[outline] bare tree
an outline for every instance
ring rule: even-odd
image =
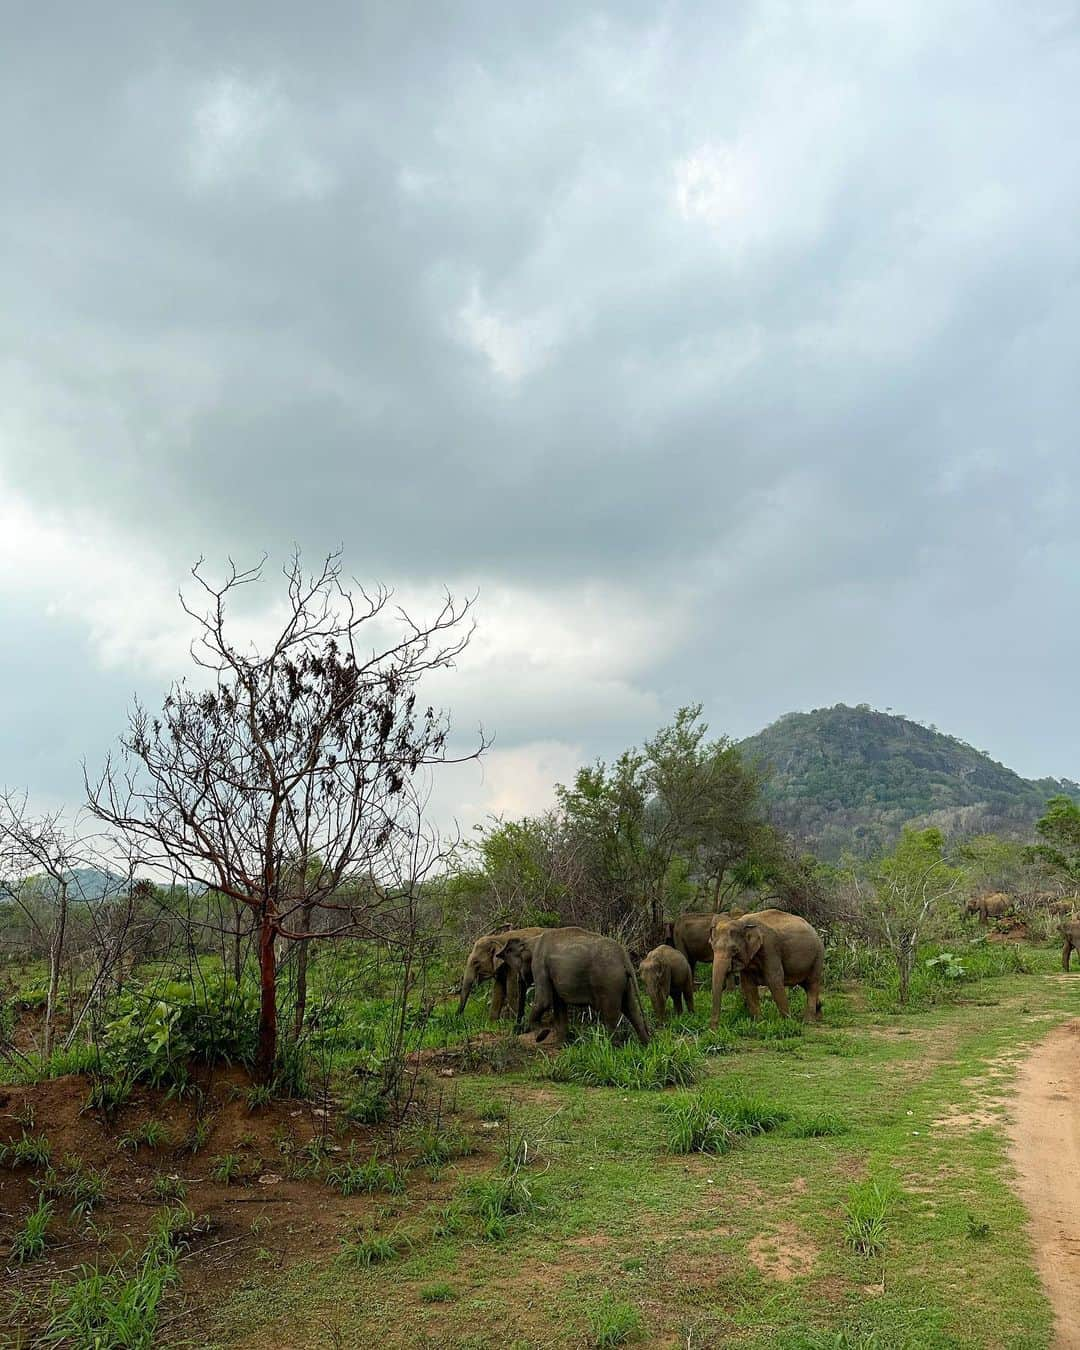
[[[180,601],[198,627],[191,657],[208,677],[200,688],[174,683],[157,717],[135,703],[119,762],[110,757],[98,779],[86,783],[90,809],[136,847],[143,863],[220,894],[252,911],[257,933],[261,993],[257,1069],[265,1080],[273,1071],[277,1043],[276,948],[279,940],[308,942],[316,935],[306,916],[319,909],[333,918],[317,935],[374,935],[372,909],[397,902],[401,879],[394,873],[416,836],[416,778],[423,767],[450,761],[447,719],[431,707],[417,706],[417,686],[426,673],[451,666],[471,638],[470,605],[447,596],[433,620],[419,625],[400,609],[389,614],[389,593],[344,587],[339,553],[330,555],[317,575],[305,576],[298,554],[284,567],[286,618],[266,651],[236,643],[226,609],[239,591],[262,578],[262,565],[242,571],[232,564],[222,584],[210,584],[198,563],[192,573],[202,593],[205,611]],[[361,648],[369,634],[393,616],[397,634],[381,648]],[[482,732],[477,747],[456,759],[475,758],[485,746]]]
[[[94,838],[67,824],[62,811],[37,816],[30,813],[26,796],[8,792],[0,795],[0,894],[12,901],[25,917],[38,948],[45,956],[48,970],[46,1006],[42,1034],[42,1056],[47,1059],[53,1050],[58,997],[72,902],[102,899],[101,881],[109,882],[108,874],[99,870]],[[98,882],[89,893],[86,884],[91,876]]]

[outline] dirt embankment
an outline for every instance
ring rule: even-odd
[[[1018,1174],[1018,1191],[1029,1213],[1039,1272],[1055,1311],[1054,1350],[1080,1350],[1080,1018],[1054,1030],[1025,1061],[1017,1079],[1017,1095],[1011,1115],[1012,1159]]]

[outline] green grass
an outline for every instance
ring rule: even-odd
[[[25,1218],[22,1225],[15,1233],[11,1243],[10,1258],[15,1264],[22,1264],[43,1255],[46,1245],[47,1231],[52,1219],[55,1207],[53,1202],[41,1196],[37,1205]]]
[[[696,1092],[680,1094],[664,1105],[668,1126],[668,1147],[675,1154],[702,1153],[721,1155],[727,1153],[739,1140],[774,1131],[789,1119],[789,1113],[783,1108],[772,1103],[732,1093],[718,1084],[710,1084]]]
[[[895,1183],[871,1180],[851,1186],[844,1210],[845,1215],[844,1232],[846,1242],[853,1251],[862,1256],[878,1256],[884,1251],[887,1228],[886,1220],[896,1194]]]
[[[562,1048],[546,1070],[553,1081],[636,1090],[657,1090],[674,1086],[685,1086],[697,1082],[704,1072],[705,1056],[693,1040],[673,1037],[670,1033],[659,1033],[644,1047],[636,1041],[617,1046],[606,1032],[593,1029]]]
[[[20,1138],[6,1146],[0,1145],[0,1164],[13,1169],[23,1167],[38,1168],[47,1167],[51,1158],[51,1146],[46,1136],[29,1134],[24,1131]]]
[[[106,1271],[85,1270],[81,1277],[69,1284],[56,1283],[51,1287],[48,1326],[41,1340],[42,1345],[70,1347],[74,1350],[148,1350],[154,1345],[162,1300],[177,1277],[175,1263],[147,1254],[133,1273],[128,1275],[119,1263]]]
[[[325,1177],[328,1184],[346,1196],[382,1191],[392,1194],[402,1194],[405,1189],[404,1177],[397,1167],[379,1161],[377,1152],[361,1163],[351,1146],[348,1156],[328,1167]]]
[[[589,1312],[589,1334],[591,1344],[599,1350],[604,1350],[625,1344],[639,1337],[643,1329],[641,1316],[631,1305],[617,1300],[608,1294]]]

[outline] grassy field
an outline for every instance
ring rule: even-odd
[[[657,1091],[560,1081],[588,1071],[589,1049],[557,1060],[501,1042],[466,1060],[431,1060],[433,1079],[473,1152],[435,1167],[423,1183],[376,1197],[359,1224],[342,1224],[340,1252],[296,1261],[288,1232],[266,1232],[267,1259],[203,1317],[198,1342],[224,1346],[487,1346],[735,1345],[762,1350],[823,1350],[827,1347],[1046,1347],[1051,1316],[1032,1267],[1021,1208],[1009,1189],[1003,1113],[1013,1067],[1029,1044],[1080,1007],[1080,980],[1054,973],[1054,950],[1025,949],[1029,971],[941,989],[945,1000],[896,1016],[857,984],[827,999],[824,1025],[803,1030],[769,1015],[754,1029],[732,1009],[700,1063],[688,1036],[704,1031],[705,1012],[677,1021],[669,1047],[683,1045],[685,1072],[702,1071],[696,1086]],[[723,1153],[678,1152],[680,1126],[692,1117]],[[643,1056],[632,1045],[612,1055],[624,1083],[641,1079]],[[510,1070],[488,1072],[485,1059],[510,1062]]]

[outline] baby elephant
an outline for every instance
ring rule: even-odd
[[[1062,958],[1063,969],[1067,972],[1070,967],[1071,955],[1073,951],[1080,953],[1080,918],[1072,918],[1061,925],[1060,931],[1064,939]]]
[[[684,955],[671,946],[664,944],[655,948],[642,960],[639,970],[640,977],[652,1001],[658,1024],[665,1024],[667,1015],[667,1001],[670,994],[676,1015],[682,1012],[684,1001],[687,1010],[693,1013],[693,974],[689,963]]]

